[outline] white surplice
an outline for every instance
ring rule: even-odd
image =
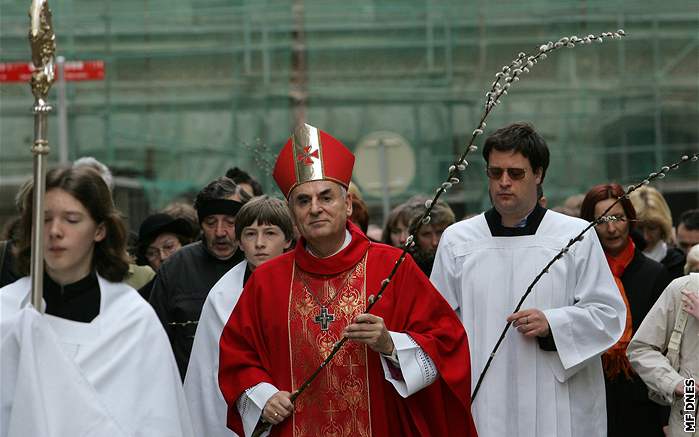
[[[595,232],[592,228],[541,279],[523,304],[522,309],[535,308],[543,311],[550,325],[557,351],[544,351],[534,338],[525,337],[514,328],[509,330],[489,368],[473,406],[475,423],[480,437],[518,436],[523,437],[557,436],[563,437],[606,436],[606,414],[605,391],[600,355],[620,338],[624,327],[626,311]],[[471,354],[472,388],[476,382],[511,313],[534,278],[557,253],[588,224],[584,221],[548,210],[545,214],[535,234],[528,236],[493,237],[483,214],[455,224],[445,231],[440,242],[430,279],[459,315],[467,331]]]
[[[31,314],[30,297],[30,278],[26,277],[0,289],[0,321],[2,325],[2,376],[17,375],[10,385],[7,379],[2,380],[2,409],[0,430],[8,433],[7,437],[31,435],[9,433],[18,422],[15,409],[41,405],[47,406],[44,412],[25,413],[29,418],[33,414],[41,416],[46,430],[34,435],[84,435],[69,433],[55,434],[56,430],[93,428],[85,436],[174,437],[194,436],[174,357],[164,330],[153,310],[134,289],[122,283],[112,283],[98,276],[101,298],[99,315],[88,324],[46,315]],[[84,415],[79,405],[93,402],[95,407]],[[55,341],[55,348],[43,347],[50,340]],[[99,419],[100,415],[111,417],[104,420]],[[27,370],[26,363],[36,368]],[[65,387],[62,394],[56,387]]]
[[[243,261],[224,274],[210,291],[203,306],[193,344],[184,384],[185,395],[189,405],[193,426],[197,435],[211,437],[230,437],[238,435],[226,427],[227,415],[227,405],[218,385],[219,353],[219,342],[222,331],[242,292],[247,262]]]
[[[113,419],[94,390],[77,367],[63,352],[49,322],[31,306],[22,309],[12,317],[0,323],[0,407],[0,437],[22,437],[31,436],[54,437],[72,436],[95,437],[126,437],[127,435]]]

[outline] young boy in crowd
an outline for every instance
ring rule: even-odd
[[[218,381],[219,341],[221,333],[243,290],[244,284],[256,267],[288,250],[293,242],[293,224],[288,208],[283,201],[265,195],[254,198],[244,205],[237,214],[235,234],[241,248],[245,254],[245,260],[237,265],[224,275],[212,288],[204,304],[195,337],[184,385],[186,398],[189,405],[196,435],[215,437],[228,437],[236,435],[226,427],[227,405],[219,388]]]

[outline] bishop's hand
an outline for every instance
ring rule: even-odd
[[[345,327],[342,333],[343,337],[356,342],[365,344],[374,351],[380,353],[387,355],[391,355],[394,349],[394,344],[382,318],[372,314],[364,313],[356,317],[353,323]]]
[[[290,399],[291,393],[284,391],[279,391],[271,396],[264,406],[262,413],[262,418],[269,424],[276,425],[282,422],[292,414],[294,410],[294,406]]]

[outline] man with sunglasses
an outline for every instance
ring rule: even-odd
[[[484,379],[472,408],[478,432],[481,437],[515,435],[524,437],[606,435],[605,392],[600,355],[620,338],[624,327],[626,311],[595,233],[590,231],[544,274],[518,312],[512,312],[534,278],[560,250],[588,224],[584,221],[548,210],[538,204],[537,189],[543,182],[549,162],[549,152],[545,140],[528,124],[516,123],[497,130],[486,139],[483,150],[493,209],[447,228],[440,241],[431,277],[433,283],[455,310],[466,327],[471,347],[472,382],[474,386],[506,323],[511,321],[515,329],[507,333]]]

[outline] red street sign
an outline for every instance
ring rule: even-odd
[[[68,61],[64,63],[65,75],[65,81],[104,80],[104,61]],[[28,82],[31,78],[31,74],[34,68],[33,63],[19,62],[13,63],[0,63],[0,82]]]

